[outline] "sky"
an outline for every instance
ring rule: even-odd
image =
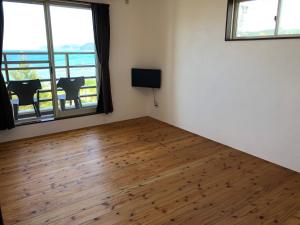
[[[5,29],[4,30],[4,50],[45,50],[47,43],[43,5],[20,3],[4,2]],[[91,11],[87,9],[72,8],[53,6],[50,7],[54,49],[58,49],[62,45],[82,45],[93,42],[93,32]],[[245,1],[240,4],[240,10],[242,6],[248,8],[247,13],[243,13],[239,10],[242,20],[238,22],[238,30],[241,32],[266,30],[267,29],[275,29],[275,23],[274,18],[277,12],[278,0],[258,0],[254,1]],[[282,4],[281,21],[279,31],[290,29],[300,28],[300,0],[282,0]]]
[[[44,16],[43,5],[20,3],[3,2],[4,10],[4,50],[44,50],[47,45],[46,32]],[[50,6],[52,28],[54,47],[55,48],[65,45],[75,44],[76,45],[85,45],[83,44],[94,42],[93,37],[92,15],[89,9],[70,8],[55,6]]]
[[[283,3],[281,17],[281,22],[280,26],[284,29],[291,29],[296,28],[300,29],[300,12],[299,14],[300,8],[300,1],[298,0],[283,0]]]
[[[243,32],[248,31],[258,31],[262,30],[271,29],[275,30],[275,22],[274,18],[277,14],[278,6],[278,0],[257,0],[255,1],[246,1],[240,3],[239,14],[240,19],[238,24],[239,26],[239,30]],[[281,16],[279,29],[281,30],[296,29],[300,29],[300,12],[299,14],[300,6],[300,0],[282,0]],[[246,12],[243,12],[242,8],[248,8]]]

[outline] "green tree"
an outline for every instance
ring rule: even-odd
[[[28,64],[24,63],[20,63],[18,67],[18,68],[22,68],[17,70],[12,70],[10,73],[10,79],[13,80],[31,80],[38,79],[38,74],[36,70],[30,69]],[[30,106],[23,106],[22,109],[24,110],[28,110],[33,108]],[[24,61],[27,59],[23,58],[20,60]],[[16,96],[13,96],[13,98],[16,98]]]
[[[31,80],[38,79],[38,75],[36,70],[29,69],[28,70],[29,66],[28,64],[19,64],[19,67],[25,69],[17,70],[13,70],[10,74],[10,75],[13,79],[14,80]]]

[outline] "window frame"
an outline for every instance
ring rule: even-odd
[[[283,0],[278,0],[277,12],[276,17],[276,23],[274,33],[274,35],[262,36],[241,37],[237,37],[236,35],[238,11],[238,5],[240,2],[247,1],[252,1],[250,0],[228,0],[227,5],[226,27],[225,32],[225,41],[234,41],[265,40],[287,39],[300,39],[300,34],[294,34],[284,35],[278,34],[280,22],[282,4]]]

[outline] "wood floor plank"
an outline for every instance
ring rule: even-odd
[[[186,225],[249,225],[266,224],[300,225],[300,174],[249,155],[150,118],[147,117],[24,140],[0,144],[0,201],[6,225],[83,225],[161,225],[165,224]]]

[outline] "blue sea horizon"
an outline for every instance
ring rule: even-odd
[[[71,77],[85,76],[83,77],[95,76],[95,67],[90,67],[84,68],[79,66],[95,66],[95,60],[96,62],[95,53],[91,50],[80,51],[76,50],[63,50],[54,52],[55,61],[54,59],[56,70],[56,78],[66,77],[67,73],[66,68],[58,68],[61,67],[67,66],[66,59],[66,55],[60,53],[69,53],[69,66],[77,66],[80,68],[70,68],[70,73]],[[7,61],[9,62],[34,61],[49,61],[48,52],[44,50],[38,50],[40,51],[32,50],[21,51],[23,50],[16,51],[14,50],[3,51],[10,54],[7,55]],[[29,68],[34,67],[40,67],[44,69],[34,69],[38,75],[39,79],[49,79],[50,77],[49,63],[40,63],[24,64],[21,63],[17,64],[8,64],[8,68],[16,68],[25,67]],[[32,52],[36,52],[40,54],[33,55]],[[4,69],[4,65],[2,65],[2,70]],[[78,54],[78,52],[83,53],[85,54]]]

